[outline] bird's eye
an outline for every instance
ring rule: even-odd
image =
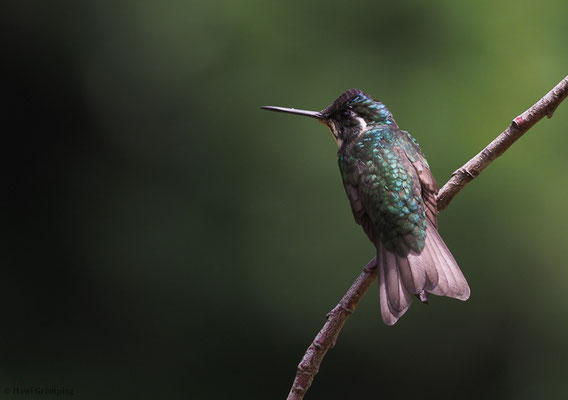
[[[342,112],[340,116],[340,117],[342,120],[346,120],[350,119],[352,115],[352,111],[348,110]]]

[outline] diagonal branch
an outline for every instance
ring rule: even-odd
[[[377,277],[377,271],[374,257],[364,268],[362,272],[335,308],[328,313],[326,322],[309,347],[297,368],[297,374],[290,392],[288,396],[288,400],[295,399],[302,399],[313,381],[314,376],[318,373],[319,367],[325,355],[329,349],[335,345],[339,333],[350,314],[354,311],[360,300],[367,290]]]
[[[568,75],[566,77],[534,105],[514,119],[504,131],[479,153],[464,165],[453,173],[450,179],[440,190],[437,197],[438,201],[438,210],[444,210],[456,195],[470,182],[474,179],[493,161],[507,150],[519,138],[546,115],[550,118],[558,106],[568,95]],[[318,372],[323,358],[329,349],[334,346],[341,330],[348,317],[355,309],[364,294],[377,277],[375,257],[364,268],[362,272],[338,304],[327,316],[326,322],[309,347],[297,368],[296,377],[286,400],[301,400],[309,388],[315,376]]]
[[[511,145],[546,115],[551,118],[558,105],[568,96],[568,75],[541,99],[526,111],[515,118],[507,128],[496,138],[479,153],[464,165],[453,173],[451,178],[440,190],[438,194],[438,210],[440,211],[446,208],[459,191],[480,174],[482,170],[498,157],[502,155]]]

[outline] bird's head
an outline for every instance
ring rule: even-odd
[[[358,136],[361,132],[378,125],[385,125],[396,126],[396,123],[388,109],[380,102],[373,99],[358,89],[350,89],[341,95],[329,106],[321,111],[311,111],[288,108],[269,106],[261,107],[264,109],[273,111],[289,113],[311,117],[317,119],[329,128],[340,148],[343,143],[346,143]]]

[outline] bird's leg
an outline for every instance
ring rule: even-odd
[[[423,289],[420,293],[416,294],[416,296],[421,302],[425,304],[429,304],[428,297],[428,295]]]

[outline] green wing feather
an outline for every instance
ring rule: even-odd
[[[380,239],[386,249],[394,249],[399,255],[407,255],[411,248],[418,252],[423,249],[426,232],[426,214],[422,191],[421,176],[431,177],[427,164],[416,143],[406,134],[389,127],[372,129],[364,133],[359,139],[339,152],[339,163],[346,192],[350,201],[355,220],[362,225],[373,243]],[[422,172],[417,172],[417,166]],[[432,200],[435,202],[435,193]]]

